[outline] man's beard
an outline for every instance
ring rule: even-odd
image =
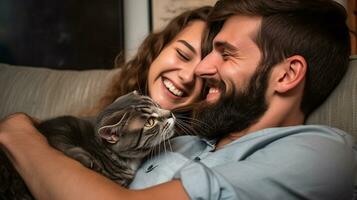
[[[268,73],[259,74],[256,72],[251,79],[248,86],[244,89],[239,91],[235,91],[228,95],[223,92],[221,97],[217,103],[209,104],[205,104],[197,107],[194,111],[194,118],[200,122],[196,127],[194,125],[196,134],[207,139],[220,139],[233,132],[238,132],[247,128],[258,121],[262,115],[266,112],[268,106],[265,97],[267,86],[267,79]]]

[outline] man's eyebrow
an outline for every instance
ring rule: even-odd
[[[197,53],[194,47],[186,41],[184,40],[179,40],[177,41],[183,44],[190,50],[195,54],[197,54]]]
[[[225,41],[215,41],[214,43],[214,47],[217,48],[223,48],[229,51],[233,51],[232,52],[238,51],[238,48],[231,44]]]

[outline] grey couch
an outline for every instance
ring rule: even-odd
[[[111,78],[119,72],[117,69],[113,70],[61,71],[48,69],[5,65],[7,64],[0,64],[0,118],[15,112],[25,112],[40,119],[48,118],[66,114],[71,114],[76,115],[85,109],[94,105],[103,93],[110,82]],[[343,80],[323,105],[310,115],[306,123],[309,124],[323,124],[339,128],[353,135],[357,138],[357,56],[352,56],[350,60],[350,66],[348,71]]]

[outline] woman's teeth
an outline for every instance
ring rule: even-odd
[[[177,96],[181,97],[183,94],[183,92],[174,86],[172,82],[166,79],[163,82],[166,88],[172,93]]]

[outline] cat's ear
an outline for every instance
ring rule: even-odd
[[[110,120],[110,123],[106,123],[105,125],[100,125],[102,126],[98,127],[97,132],[100,137],[110,143],[116,143],[119,139],[119,127],[123,125],[125,122],[127,114],[128,113],[124,111],[120,111],[115,113],[115,116],[112,116],[112,119],[107,119],[105,120]],[[100,121],[99,124],[102,124]]]
[[[136,90],[135,90],[131,92],[121,96],[117,97],[114,101],[115,102],[123,101],[127,99],[132,99],[134,96],[134,98],[138,96],[141,96],[139,92]]]
[[[109,126],[105,126],[98,129],[98,134],[101,138],[105,140],[109,143],[114,144],[118,142],[119,138],[119,137],[116,131],[117,131],[115,127]]]

